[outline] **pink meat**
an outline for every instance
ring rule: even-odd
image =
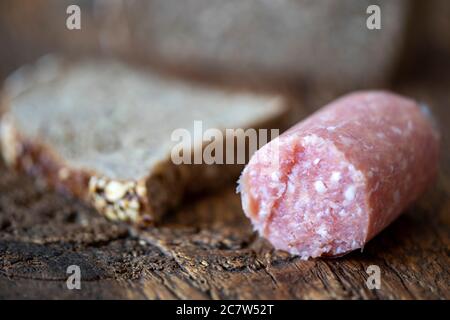
[[[438,162],[439,136],[416,102],[392,93],[372,91],[350,94],[339,99],[318,111],[257,151],[243,172],[240,181],[240,188],[244,211],[260,235],[268,239],[275,247],[300,256],[304,259],[326,255],[340,255],[359,248],[387,226],[424,191],[436,174]]]

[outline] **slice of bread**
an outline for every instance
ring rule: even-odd
[[[202,121],[203,129],[216,128],[221,130],[237,128],[274,128],[285,120],[289,109],[283,98],[275,95],[246,92],[227,91],[190,84],[133,69],[116,61],[86,60],[70,63],[55,57],[45,57],[34,65],[23,67],[10,76],[4,87],[2,98],[3,109],[0,126],[2,152],[5,162],[15,168],[33,175],[46,184],[86,200],[108,218],[146,225],[158,220],[164,213],[176,206],[188,195],[215,188],[235,179],[241,170],[241,165],[201,164],[187,164],[175,165],[171,160],[171,151],[178,142],[172,141],[171,136],[175,129],[184,128],[192,134],[195,120]],[[194,139],[189,151],[205,147],[205,140]]]

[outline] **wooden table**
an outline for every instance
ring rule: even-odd
[[[450,129],[444,126],[450,125],[450,82],[421,80],[397,85],[397,90],[428,102],[443,128],[441,171],[436,185],[402,216],[367,245],[362,252],[354,252],[341,258],[304,261],[273,249],[267,242],[255,235],[242,213],[239,197],[231,186],[217,194],[194,200],[169,216],[160,228],[137,232],[126,227],[108,222],[80,203],[37,188],[31,179],[0,169],[0,298],[61,298],[206,299],[420,299],[450,299],[449,253],[450,215]],[[81,269],[81,290],[68,290],[66,284],[68,265],[78,265]],[[381,271],[381,289],[369,290],[366,284],[368,265],[378,265]]]

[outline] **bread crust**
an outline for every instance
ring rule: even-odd
[[[143,227],[153,225],[162,219],[164,214],[176,207],[187,197],[209,190],[215,190],[236,180],[243,166],[238,164],[224,165],[217,164],[209,165],[205,164],[195,165],[184,164],[176,165],[172,163],[169,156],[155,167],[143,179],[121,181],[108,178],[88,169],[73,168],[54,152],[52,148],[36,138],[32,140],[21,135],[10,114],[6,112],[0,117],[0,131],[1,153],[6,164],[16,171],[23,172],[36,178],[38,183],[54,189],[63,194],[77,197],[92,205],[101,214],[110,220],[127,222]],[[284,128],[288,114],[284,114],[268,123],[257,125],[261,128],[274,127],[281,124]]]
[[[79,198],[96,208],[99,212],[110,220],[128,222],[143,227],[155,224],[168,212],[176,207],[189,196],[217,189],[226,184],[235,182],[244,165],[232,165],[208,164],[193,165],[187,164],[175,165],[168,154],[155,165],[151,167],[147,174],[135,180],[126,180],[112,179],[92,169],[76,167],[58,153],[54,147],[39,136],[31,136],[21,131],[21,127],[17,123],[11,110],[16,92],[12,87],[3,89],[2,101],[0,111],[0,131],[1,153],[5,162],[9,167],[21,172],[34,176],[39,184],[55,189],[61,193]],[[245,128],[286,128],[290,119],[290,104],[286,100],[282,105],[281,111],[270,119],[261,123],[249,124]],[[61,69],[63,72],[68,63],[63,60]],[[33,89],[19,87],[19,92]]]

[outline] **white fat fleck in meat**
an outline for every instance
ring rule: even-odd
[[[393,126],[391,127],[391,131],[399,135],[402,134],[402,130],[400,128]]]
[[[322,225],[318,228],[317,232],[320,236],[324,237],[324,238],[328,236],[328,231],[326,225]]]
[[[322,160],[320,158],[316,158],[313,162],[314,165],[316,165]]]
[[[267,188],[263,187],[261,188],[259,188],[259,192],[262,196],[263,199],[269,199],[271,198],[271,194],[269,190]]]
[[[314,186],[315,190],[319,193],[323,193],[327,191],[327,189],[325,185],[322,181],[319,180],[314,182]]]
[[[316,135],[312,134],[313,135],[308,135],[303,138],[303,141],[305,145],[318,145],[322,143],[323,143],[323,139],[322,139]]]
[[[408,120],[407,127],[407,134],[411,133],[413,129],[414,125],[413,127],[413,124],[411,120]]]
[[[330,126],[326,128],[328,132],[329,131],[333,131],[338,127],[336,126]]]
[[[386,137],[384,133],[380,132],[376,133],[377,137],[381,139],[385,139]]]
[[[340,247],[338,247],[335,251],[336,254],[339,254],[344,252],[344,250]]]
[[[346,190],[345,189],[344,196],[347,201],[351,201],[355,198],[356,192],[356,187],[354,185],[350,185]]]
[[[344,209],[343,209],[341,210],[340,210],[338,214],[340,214],[338,215],[342,217],[348,214],[347,213]]]
[[[258,214],[259,217],[263,219],[269,214],[270,209],[266,203],[263,203],[260,207]]]
[[[356,169],[353,164],[349,164],[348,167],[348,169],[352,176],[353,181],[356,182],[360,182],[364,181],[364,176],[361,171]]]
[[[358,206],[356,212],[359,217],[362,213],[362,209],[359,207]]]
[[[341,173],[338,171],[334,171],[331,176],[330,180],[332,181],[330,182],[339,182],[339,181],[341,178]]]
[[[353,140],[352,139],[345,136],[341,136],[340,139],[340,140],[343,144],[347,146],[351,146],[353,144]]]
[[[294,193],[296,189],[296,188],[295,184],[290,181],[289,181],[287,185],[287,189],[289,193]]]
[[[353,164],[348,164],[348,170],[349,170],[351,174],[355,174],[356,170]]]
[[[276,171],[275,171],[271,173],[271,180],[274,181],[278,182],[280,177],[279,178],[279,173]]]

